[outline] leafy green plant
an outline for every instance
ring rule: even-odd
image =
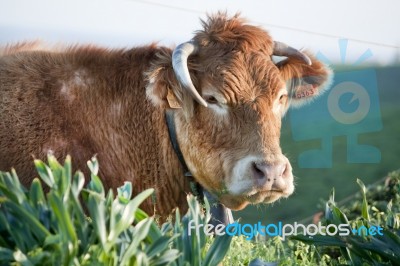
[[[362,226],[369,227],[373,225],[379,225],[383,227],[383,236],[356,236],[351,235],[347,237],[317,235],[312,237],[299,235],[283,241],[279,236],[265,239],[258,236],[255,241],[246,241],[244,236],[234,238],[229,251],[224,259],[224,265],[247,265],[255,259],[267,264],[253,264],[257,265],[280,266],[302,265],[306,266],[311,265],[399,265],[399,252],[400,204],[400,172],[394,172],[389,174],[384,183],[373,186],[367,189],[362,182],[358,181],[361,190],[352,201],[340,206],[334,200],[335,193],[332,191],[330,198],[326,203],[325,218],[321,223],[325,227],[330,224],[347,224],[358,229]]]
[[[400,265],[400,230],[398,220],[398,215],[393,213],[391,200],[387,206],[387,215],[383,215],[386,224],[381,224],[383,234],[365,235],[351,234],[347,236],[342,236],[336,235],[332,236],[326,235],[316,235],[311,237],[299,235],[291,238],[311,245],[323,247],[333,247],[339,249],[341,256],[338,260],[344,263],[354,265],[382,265],[380,264],[396,265]],[[370,212],[372,208],[368,203],[367,196],[367,189],[360,179],[357,181],[361,189],[362,204],[361,205],[361,216],[353,220],[349,220],[345,214],[336,204],[334,200],[334,190],[332,190],[330,200],[326,203],[325,220],[325,225],[333,224],[337,225],[342,224],[346,224],[357,230],[363,232],[364,228],[368,229],[379,224],[373,224]]]
[[[198,223],[207,224],[209,217],[209,207],[207,203],[205,212],[193,196],[188,196],[189,212],[183,217],[181,222],[179,211],[177,211],[175,222],[168,222],[160,228],[154,220],[137,207],[153,193],[153,189],[146,190],[131,199],[132,193],[131,183],[126,183],[119,189],[116,198],[111,190],[106,193],[98,174],[99,166],[95,157],[87,163],[91,172],[91,179],[86,188],[83,174],[79,171],[72,175],[71,159],[68,155],[63,166],[53,156],[48,155],[48,165],[39,160],[35,160],[35,165],[40,178],[49,188],[48,193],[44,193],[40,180],[35,178],[29,190],[21,185],[15,171],[7,172],[0,172],[0,264],[33,265],[180,265],[216,265],[221,261],[228,249],[231,238],[224,236],[213,239],[202,232],[189,235],[187,221],[194,220]]]
[[[326,204],[324,225],[345,223],[356,229],[378,225],[383,226],[383,235],[365,236],[352,235],[346,236],[328,236],[316,235],[312,237],[298,235],[284,241],[279,236],[267,239],[259,237],[254,241],[245,240],[245,236],[233,237],[226,235],[213,237],[205,234],[203,230],[190,230],[189,223],[195,228],[200,228],[208,223],[210,218],[209,205],[206,200],[203,206],[192,196],[188,196],[189,211],[182,217],[176,210],[174,219],[160,226],[138,206],[153,193],[152,189],[144,191],[132,199],[132,187],[129,182],[118,188],[116,197],[111,190],[106,193],[98,174],[99,166],[95,158],[89,161],[88,165],[91,172],[90,181],[86,187],[83,174],[79,172],[72,174],[70,157],[66,158],[63,166],[52,156],[48,156],[48,165],[36,159],[35,163],[40,179],[36,178],[29,189],[22,187],[14,170],[9,173],[0,172],[0,265],[189,265],[217,265],[222,261],[224,265],[248,265],[258,259],[271,265],[399,265],[400,257],[400,172],[390,173],[383,186],[379,184],[367,189],[362,182],[358,181],[361,191],[350,204],[339,206],[334,199],[334,190]],[[41,181],[49,187],[48,192],[43,191]]]
[[[229,249],[232,238],[231,236],[227,235],[218,236],[214,237],[206,235],[203,230],[190,230],[189,224],[192,220],[192,228],[201,228],[209,223],[210,215],[210,205],[205,197],[205,212],[201,212],[201,206],[194,197],[188,197],[189,211],[181,220],[179,210],[176,212],[175,223],[173,226],[173,233],[179,236],[173,240],[173,247],[179,250],[183,253],[183,256],[179,257],[175,265],[218,265],[223,259]]]

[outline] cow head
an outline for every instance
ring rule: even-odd
[[[154,104],[166,108],[171,107],[171,101],[176,101],[182,108],[176,111],[178,141],[188,167],[198,182],[217,197],[225,206],[236,210],[244,208],[249,203],[269,203],[293,193],[294,189],[292,170],[290,163],[280,148],[280,139],[281,119],[290,106],[299,106],[310,101],[321,93],[329,80],[330,70],[312,56],[294,49],[282,43],[273,41],[267,32],[258,27],[249,25],[237,16],[229,18],[222,13],[208,18],[203,24],[203,30],[197,32],[191,41],[177,46],[172,55],[170,50],[161,52],[148,73],[149,84],[147,88],[147,94]],[[274,63],[272,55],[286,56],[286,59],[278,63]]]

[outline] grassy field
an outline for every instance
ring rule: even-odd
[[[362,134],[358,135],[358,143],[375,146],[381,153],[381,159],[379,163],[347,163],[347,136],[336,136],[332,138],[332,168],[300,168],[298,160],[299,154],[310,149],[318,149],[321,145],[321,139],[301,141],[294,141],[289,114],[284,118],[282,130],[281,144],[283,151],[291,161],[296,183],[296,191],[290,198],[281,200],[271,205],[263,206],[250,206],[239,212],[234,212],[235,219],[241,217],[243,222],[251,222],[262,221],[273,223],[279,221],[288,222],[301,221],[305,219],[311,219],[312,215],[320,211],[319,207],[321,200],[326,198],[332,188],[335,187],[337,201],[350,200],[352,195],[358,190],[355,180],[359,177],[366,185],[374,183],[383,178],[387,173],[400,167],[400,122],[399,118],[400,112],[400,67],[391,67],[387,68],[374,68],[379,96],[380,111],[382,126],[380,131]]]

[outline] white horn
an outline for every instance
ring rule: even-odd
[[[207,107],[207,102],[203,99],[194,86],[190,76],[187,63],[188,57],[192,54],[196,53],[198,48],[193,42],[188,42],[178,45],[174,50],[172,56],[172,63],[175,74],[178,80],[183,87],[183,88],[187,90],[194,99],[200,104]]]
[[[281,42],[276,41],[275,40],[274,45],[273,55],[291,57],[296,57],[304,61],[306,64],[311,65],[312,65],[312,61],[311,60],[308,56],[294,48],[286,44]]]

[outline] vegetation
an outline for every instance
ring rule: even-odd
[[[48,156],[48,166],[38,159],[34,161],[41,180],[49,187],[49,191],[45,196],[39,179],[34,180],[29,190],[25,189],[20,183],[15,171],[8,173],[0,172],[0,265],[168,265],[217,265],[223,258],[229,246],[231,238],[227,235],[214,238],[193,232],[189,236],[187,228],[188,221],[195,220],[195,225],[206,224],[209,218],[209,207],[206,202],[205,213],[193,197],[188,197],[189,211],[180,221],[179,210],[176,214],[176,223],[170,222],[166,223],[160,228],[154,220],[137,207],[152,194],[153,189],[147,189],[131,200],[131,183],[126,183],[118,189],[118,194],[115,198],[111,190],[106,194],[101,181],[97,175],[99,167],[95,158],[88,162],[91,173],[91,179],[87,187],[83,189],[85,181],[82,172],[71,174],[71,160],[69,156],[61,166],[53,156]]]
[[[377,205],[373,198],[369,199],[370,203],[375,204],[371,206],[368,202],[367,198],[365,185],[359,180],[358,181],[361,188],[362,203],[352,206],[353,210],[362,212],[360,217],[353,214],[354,218],[349,220],[343,211],[338,207],[334,201],[334,191],[326,205],[325,220],[324,224],[327,225],[333,224],[337,225],[342,224],[348,224],[363,235],[353,234],[346,236],[329,236],[317,235],[311,238],[304,236],[296,236],[292,238],[319,247],[333,247],[337,250],[328,250],[327,252],[332,254],[339,253],[338,262],[354,265],[379,265],[383,264],[390,265],[400,265],[400,212],[399,214],[400,198],[400,181],[398,173],[391,175],[396,177],[389,181],[392,187],[387,187],[380,193],[384,192],[388,193],[388,202],[385,208],[380,210],[375,206]],[[369,234],[367,229],[373,226],[382,226],[382,234]],[[395,201],[395,207],[392,206]]]
[[[81,171],[72,175],[70,157],[66,158],[63,166],[52,156],[48,156],[48,165],[39,160],[34,161],[41,180],[49,187],[48,193],[44,192],[39,178],[34,180],[29,190],[21,185],[14,170],[10,173],[0,172],[0,265],[218,265],[221,261],[226,265],[288,265],[400,265],[400,172],[392,172],[386,179],[384,183],[367,189],[362,182],[358,181],[361,191],[350,204],[340,206],[335,202],[333,190],[329,199],[325,204],[325,214],[321,221],[322,225],[339,224],[347,224],[356,229],[378,225],[383,228],[383,235],[354,235],[342,236],[336,235],[294,236],[285,241],[281,237],[265,238],[257,237],[255,241],[247,241],[244,236],[206,236],[203,231],[188,230],[189,221],[194,221],[194,226],[207,223],[210,217],[208,202],[201,206],[193,196],[188,197],[189,210],[182,218],[177,210],[174,219],[161,226],[137,207],[152,194],[152,189],[146,190],[131,199],[132,188],[130,183],[126,183],[118,189],[118,193],[115,197],[112,191],[105,192],[102,183],[97,175],[99,167],[95,158],[87,163],[91,172],[90,182],[84,187],[85,180]],[[269,264],[258,264],[261,260]]]
[[[334,189],[329,199],[325,204],[325,215],[321,221],[323,227],[332,224],[347,224],[358,230],[364,226],[368,228],[379,225],[383,228],[383,235],[357,235],[341,236],[337,235],[331,236],[316,235],[312,237],[301,235],[293,236],[287,242],[278,237],[263,239],[258,238],[256,242],[247,242],[243,236],[232,241],[232,246],[224,260],[227,265],[247,265],[251,259],[256,258],[275,264],[270,265],[400,265],[400,170],[389,174],[383,183],[367,189],[362,182],[357,180],[361,190],[347,205],[339,206],[334,202]],[[366,232],[362,228],[360,232]]]

